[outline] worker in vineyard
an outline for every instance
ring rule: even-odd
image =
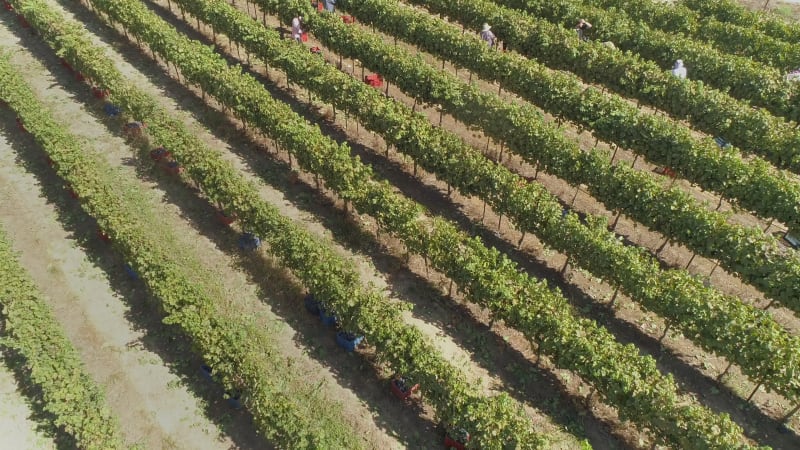
[[[141,135],[143,130],[146,126],[145,122],[137,121],[133,121],[127,123],[124,128],[124,133],[130,136],[137,137]]]
[[[300,43],[302,38],[303,31],[301,27],[302,16],[297,16],[292,19],[291,25],[292,37],[296,42]]]
[[[583,41],[589,40],[585,32],[592,28],[592,24],[585,20],[581,18],[576,25],[575,29],[579,39]]]
[[[481,30],[480,34],[480,38],[491,48],[495,46],[497,42],[496,36],[494,34],[491,30],[491,26],[486,23],[484,23]]]
[[[673,75],[681,79],[687,79],[687,70],[683,63],[682,59],[675,60],[675,62],[671,71]]]
[[[787,82],[790,81],[800,81],[800,68],[797,69],[788,73],[785,78]]]
[[[330,12],[334,12],[335,10],[335,5],[336,1],[334,0],[323,0],[324,6],[326,11]]]

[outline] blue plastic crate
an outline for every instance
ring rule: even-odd
[[[714,137],[714,140],[720,148],[724,148],[731,145],[731,144],[724,139],[724,138],[717,136],[718,137]]]
[[[206,379],[208,380],[212,380],[212,376],[213,370],[210,366],[206,365],[201,365],[200,368],[201,376]]]
[[[121,113],[121,109],[115,105],[109,102],[107,102],[104,107],[104,113],[110,117],[115,117],[119,115]]]
[[[338,345],[343,348],[348,352],[354,351],[357,346],[363,341],[364,337],[343,331],[339,331],[336,336],[336,340]]]
[[[325,307],[320,307],[320,318],[324,326],[335,326],[338,322],[337,317],[333,314],[328,314],[330,313],[323,308]]]
[[[244,232],[240,237],[238,241],[239,248],[244,251],[252,251],[257,249],[261,247],[261,242],[260,238],[249,232]]]
[[[305,296],[304,301],[305,307],[310,314],[316,315],[320,315],[320,303],[313,295],[309,293],[309,294]]]
[[[124,269],[129,278],[135,281],[139,280],[139,276],[129,264],[125,264]]]

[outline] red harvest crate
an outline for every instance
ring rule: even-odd
[[[98,99],[105,99],[109,96],[110,92],[106,89],[102,89],[98,87],[92,87],[92,92],[94,97]]]
[[[68,71],[73,72],[74,72],[74,68],[63,58],[61,58],[60,61],[62,66],[64,66]]]
[[[383,80],[381,76],[377,74],[372,74],[364,77],[364,82],[369,85],[375,87],[381,87],[383,83]]]
[[[349,24],[355,23],[355,20],[353,16],[349,15],[342,15],[341,17],[344,23]]]

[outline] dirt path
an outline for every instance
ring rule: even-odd
[[[738,0],[739,3],[751,10],[756,11],[762,11],[765,9],[769,10],[789,21],[798,21],[800,18],[800,0]]]

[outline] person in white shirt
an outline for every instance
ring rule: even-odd
[[[484,22],[482,29],[480,33],[480,38],[487,43],[490,48],[495,46],[496,42],[496,36],[491,31],[491,26],[485,23]]]
[[[591,28],[592,28],[592,24],[584,19],[579,19],[578,23],[576,24],[575,29],[579,39],[583,41],[589,40],[585,33]]]
[[[687,70],[685,66],[684,68],[683,61],[679,59],[677,60],[676,60],[673,67],[671,71],[673,75],[677,77],[682,79],[686,79],[687,77]]]
[[[800,68],[797,69],[788,73],[785,78],[787,82],[790,81],[800,81]]]
[[[302,37],[303,31],[301,27],[302,16],[299,16],[292,19],[292,38],[299,43]]]

